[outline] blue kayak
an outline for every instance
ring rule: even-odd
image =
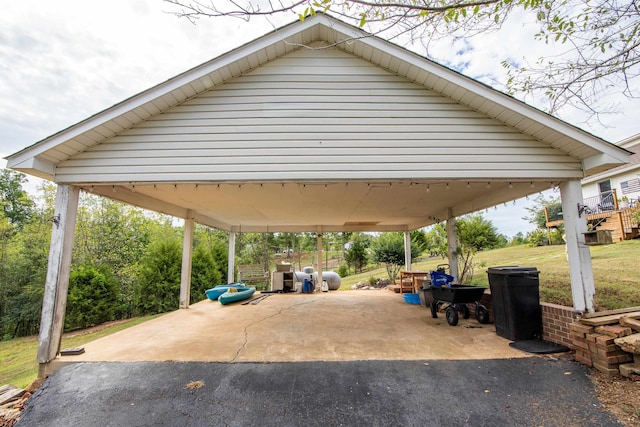
[[[226,292],[230,288],[235,288],[239,290],[246,289],[246,285],[243,283],[233,283],[225,285],[217,285],[216,287],[206,290],[205,294],[209,299],[213,301],[218,300],[219,296]]]
[[[234,292],[229,290],[218,297],[218,301],[224,305],[235,302],[241,301],[249,298],[255,293],[256,289],[255,287],[248,287],[246,288],[240,288]]]

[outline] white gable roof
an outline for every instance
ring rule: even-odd
[[[271,224],[271,230],[302,230],[313,224],[336,230],[366,227],[381,229],[409,229],[443,219],[451,207],[454,214],[463,214],[551,187],[561,180],[581,178],[628,162],[628,152],[476,81],[323,14],[319,15],[284,27],[139,94],[8,157],[8,167],[58,182],[81,185],[93,192],[178,216],[194,216],[204,223],[226,229],[244,224],[247,231]],[[280,196],[264,191],[269,186],[286,188],[290,183],[305,188],[285,192],[292,206],[305,205],[310,200],[334,206],[334,210],[310,209],[303,219],[282,213],[270,199]],[[395,196],[413,200],[412,206],[387,206]],[[202,191],[207,185],[222,189],[216,197]],[[338,189],[340,198],[332,191],[307,194],[311,188]],[[489,183],[497,179],[504,184],[501,189]],[[346,207],[345,212],[337,213],[336,204]],[[434,197],[435,191],[451,189],[442,195]],[[424,195],[427,185],[434,190],[430,195]],[[283,106],[274,109],[276,98]],[[252,194],[247,184],[256,184]],[[250,105],[245,111],[237,105]]]

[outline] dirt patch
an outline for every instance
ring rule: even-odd
[[[620,377],[609,377],[592,368],[591,377],[596,387],[596,393],[598,398],[608,410],[614,414],[626,427],[640,427],[640,376],[636,375],[630,378]]]

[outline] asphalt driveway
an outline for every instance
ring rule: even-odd
[[[598,402],[586,368],[563,357],[526,357],[511,359],[469,360],[396,360],[374,361],[258,363],[168,362],[102,362],[73,364],[56,371],[31,398],[17,426],[289,426],[604,426],[621,425]]]

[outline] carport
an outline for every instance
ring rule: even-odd
[[[561,191],[575,309],[592,312],[594,288],[589,249],[584,242],[586,222],[582,212],[581,178],[629,162],[629,152],[443,66],[326,15],[319,14],[281,28],[128,99],[8,157],[8,167],[55,182],[58,187],[38,351],[41,372],[59,351],[66,301],[73,237],[79,192],[84,191],[185,219],[180,307],[188,309],[193,232],[195,222],[229,232],[229,281],[233,280],[236,232],[317,232],[319,259],[323,232],[356,231],[402,231],[408,244],[410,231],[446,220],[452,271],[456,272],[456,217],[555,187]],[[409,253],[406,268],[411,269]]]

